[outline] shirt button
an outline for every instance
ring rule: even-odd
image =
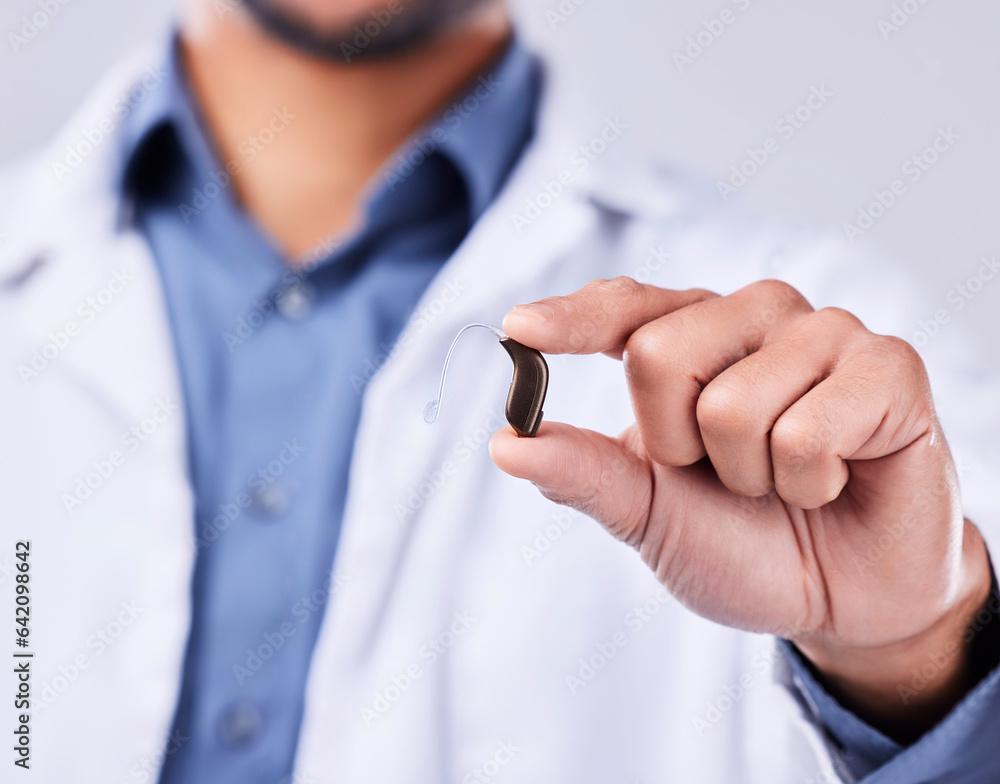
[[[261,732],[263,725],[263,720],[259,710],[253,705],[249,703],[240,703],[231,707],[223,714],[219,726],[219,732],[223,742],[232,747],[246,746],[257,739]]]
[[[288,497],[284,490],[276,485],[272,484],[256,490],[252,496],[253,503],[258,512],[268,516],[276,516],[281,514],[288,508]]]
[[[277,298],[277,308],[286,318],[296,321],[301,320],[309,315],[315,295],[315,290],[309,283],[302,281],[296,285],[280,293]]]

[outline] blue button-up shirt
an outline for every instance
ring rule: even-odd
[[[122,129],[125,159],[124,187],[156,259],[168,308],[188,419],[190,475],[195,495],[193,618],[176,718],[176,738],[187,738],[167,757],[162,782],[274,784],[290,774],[303,710],[306,678],[325,603],[341,578],[331,571],[345,500],[349,463],[365,385],[387,355],[424,289],[501,187],[533,131],[540,72],[536,61],[516,41],[493,67],[470,84],[468,92],[391,159],[372,184],[362,226],[348,236],[318,242],[315,252],[289,266],[263,229],[242,210],[233,195],[233,180],[266,154],[268,141],[295,125],[298,106],[279,106],[233,161],[223,161],[215,151],[189,89],[176,43],[167,57],[165,82],[127,117]]]
[[[347,237],[318,241],[316,249],[292,266],[232,197],[232,179],[266,153],[267,142],[296,122],[296,106],[276,106],[266,125],[229,162],[219,159],[194,103],[175,45],[166,57],[166,81],[133,109],[123,122],[123,188],[156,259],[168,308],[187,411],[190,475],[195,494],[193,617],[173,736],[161,778],[163,784],[289,782],[303,709],[306,675],[326,602],[341,580],[332,567],[345,497],[349,463],[365,385],[386,356],[425,287],[493,199],[532,134],[539,89],[539,67],[516,41],[494,67],[392,159],[370,189],[362,226]],[[1000,674],[994,672],[923,740],[905,750],[842,708],[824,689],[790,647],[786,647],[805,699],[843,750],[847,768],[867,782],[986,781],[987,758],[970,752],[979,733],[994,731],[1000,722]]]

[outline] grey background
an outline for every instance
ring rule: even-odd
[[[931,142],[941,126],[954,128],[960,141],[859,241],[901,259],[914,270],[931,301],[947,308],[947,293],[975,272],[984,256],[1000,254],[1000,46],[1000,6],[991,0],[845,0],[836,3],[795,0],[714,0],[710,2],[629,0],[523,0],[516,4],[525,31],[549,57],[556,78],[600,110],[622,115],[643,143],[663,159],[681,161],[721,178],[773,133],[776,121],[807,98],[812,86],[825,85],[835,96],[741,189],[741,197],[756,211],[785,215],[836,230],[898,176],[904,161]],[[123,54],[163,33],[176,11],[172,0],[69,0],[30,43],[16,52],[7,35],[39,8],[37,0],[9,0],[0,9],[0,163],[44,142],[67,116],[99,74]],[[995,364],[1000,364],[996,335],[1000,322],[1000,275],[960,313],[953,314]],[[673,55],[726,8],[736,19],[683,73],[674,63]],[[887,41],[877,24],[900,6],[919,9]],[[548,12],[567,12],[561,22]]]

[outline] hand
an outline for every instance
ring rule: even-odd
[[[512,338],[547,353],[604,353],[622,360],[637,422],[617,438],[546,421],[535,439],[518,439],[509,428],[494,435],[490,454],[502,470],[535,483],[546,497],[585,512],[633,547],[677,599],[699,615],[732,627],[787,637],[811,659],[835,694],[863,716],[903,738],[917,734],[944,715],[969,687],[962,637],[970,619],[988,598],[990,579],[985,547],[976,529],[963,519],[955,468],[935,413],[928,380],[919,356],[904,340],[869,333],[857,318],[839,309],[814,310],[794,288],[776,281],[761,281],[724,298],[701,290],[670,291],[622,278],[593,282],[573,294],[514,308],[502,326]],[[909,701],[899,697],[913,669],[948,648],[948,656],[938,675]]]

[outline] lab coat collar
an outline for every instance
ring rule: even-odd
[[[165,337],[154,319],[162,315],[163,302],[152,260],[141,236],[122,218],[129,205],[119,197],[115,124],[134,89],[156,89],[158,74],[148,51],[132,57],[104,80],[51,144],[25,167],[24,176],[10,186],[19,191],[13,211],[3,223],[10,227],[8,240],[0,248],[0,293],[16,298],[18,325],[29,348],[19,369],[24,383],[32,383],[31,371],[64,376],[103,398],[107,412],[125,425],[141,420],[158,391],[148,386],[163,373],[135,373],[151,362]],[[161,313],[140,312],[151,301],[157,303]]]
[[[116,179],[121,168],[110,164],[121,148],[119,123],[125,114],[142,110],[143,95],[153,95],[165,80],[162,46],[142,48],[107,74],[57,136],[29,165],[19,167],[25,175],[19,202],[7,224],[20,227],[0,254],[0,283],[17,276],[34,261],[23,252],[30,246],[44,246],[52,230],[32,233],[30,216],[38,215],[37,204],[64,200],[76,204],[79,193],[103,192],[116,199],[115,225],[118,229],[128,222],[132,210],[128,199],[120,194]],[[656,161],[632,140],[630,120],[619,116],[602,118],[597,124],[566,119],[580,114],[553,100],[552,79],[542,85],[536,138],[532,146],[559,151],[568,168],[582,148],[603,147],[582,173],[576,171],[567,189],[611,211],[651,218],[668,218],[683,206],[680,184],[691,185],[687,176]],[[21,216],[29,219],[29,227],[20,224]],[[103,137],[96,145],[90,141],[98,136]],[[524,158],[515,168],[523,168]]]
[[[105,79],[50,146],[34,162],[8,225],[17,229],[0,249],[0,288],[18,292],[34,301],[22,322],[38,345],[48,342],[48,333],[73,319],[81,305],[117,276],[129,276],[131,266],[143,277],[141,285],[159,289],[147,246],[130,224],[131,203],[118,186],[119,128],[99,131],[120,120],[121,105],[140,88],[156,91],[160,49],[151,47],[134,55]],[[666,174],[635,153],[627,120],[609,117],[582,133],[563,121],[547,83],[543,88],[537,134],[501,193],[439,275],[440,282],[466,271],[478,282],[454,313],[464,317],[498,301],[497,295],[528,275],[539,277],[588,221],[596,220],[594,210],[665,219],[677,213],[682,203]],[[100,319],[103,340],[81,341],[59,359],[97,388],[103,389],[133,417],[147,404],[140,390],[112,382],[121,375],[122,359],[135,352],[133,331],[126,326],[128,309],[115,307]],[[46,217],[57,214],[61,225],[53,226]],[[424,298],[432,296],[437,287],[433,283]],[[483,257],[496,257],[492,263],[482,264]],[[121,322],[117,333],[110,325]]]

